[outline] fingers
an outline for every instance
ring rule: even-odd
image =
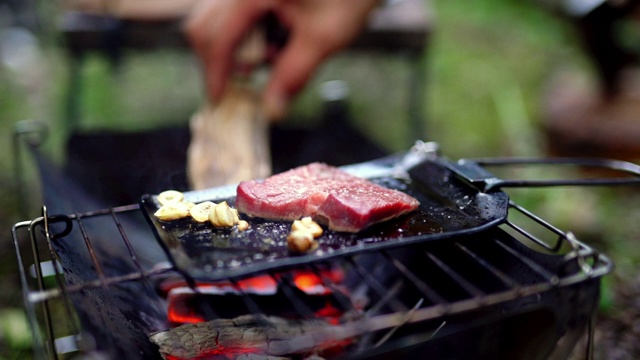
[[[214,83],[210,84],[214,77],[210,73],[210,68],[208,56],[211,44],[216,43],[216,37],[220,37],[220,29],[222,28],[225,17],[229,10],[228,5],[222,0],[217,1],[213,0],[200,2],[192,11],[188,17],[184,27],[184,32],[188,39],[193,50],[202,62],[207,89],[207,93],[213,97],[212,88],[220,86]]]
[[[206,60],[205,65],[205,70],[207,77],[208,91],[212,99],[216,100],[220,98],[224,90],[227,81],[234,68],[235,58],[236,51],[241,44],[245,37],[254,28],[256,23],[270,10],[270,2],[266,1],[250,1],[244,0],[239,2],[235,9],[230,12],[223,23],[221,31],[218,32],[218,36],[214,38],[207,48],[208,53],[204,54]]]
[[[256,23],[270,11],[274,12],[284,26],[290,29],[291,37],[273,65],[270,79],[264,93],[264,109],[266,116],[272,119],[281,119],[285,114],[292,97],[300,91],[322,62],[330,55],[347,45],[364,25],[368,13],[378,0],[360,0],[356,1],[330,0],[207,0],[202,2],[190,17],[185,29],[194,49],[203,63],[208,97],[214,103],[221,98],[230,74],[234,70],[235,53],[248,32],[253,29]]]
[[[200,7],[196,8],[185,25],[185,31],[194,50],[203,63],[207,93],[210,101],[215,102],[220,99],[224,90],[229,76],[233,69],[235,52],[246,35],[260,18],[266,14],[273,5],[273,1],[258,0],[254,1],[250,0],[237,1],[221,0],[210,0],[202,3]]]
[[[263,108],[266,117],[272,120],[279,120],[285,117],[287,110],[292,98],[300,91],[311,77],[322,62],[329,54],[329,49],[322,48],[315,42],[309,41],[309,38],[301,34],[295,34],[279,56],[273,65],[268,83],[264,91]]]
[[[193,49],[199,56],[204,54],[206,48],[211,36],[215,35],[225,14],[228,10],[222,0],[201,1],[194,7],[187,18],[183,29]]]

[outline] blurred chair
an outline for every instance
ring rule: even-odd
[[[547,4],[551,4],[554,10],[574,26],[577,35],[595,71],[595,84],[569,74],[561,74],[552,81],[545,98],[543,128],[547,137],[549,150],[552,154],[566,156],[600,156],[636,160],[640,158],[640,50],[637,46],[640,36],[640,0],[618,1],[596,0],[587,1],[573,0],[554,1],[541,0]]]

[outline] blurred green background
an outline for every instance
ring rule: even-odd
[[[420,79],[426,90],[422,105],[425,116],[424,134],[415,134],[409,126],[407,115],[407,82],[410,66],[406,58],[346,52],[327,62],[294,106],[293,113],[304,117],[319,112],[318,85],[326,80],[346,80],[351,89],[350,108],[357,128],[389,151],[405,151],[416,137],[439,142],[445,155],[451,158],[487,156],[546,156],[546,140],[539,128],[547,85],[559,73],[570,72],[593,80],[592,65],[578,45],[575,30],[569,24],[534,2],[507,0],[450,1],[436,0],[428,3],[433,15],[433,29],[427,50],[420,61],[426,75]],[[39,197],[35,191],[27,198],[18,198],[13,169],[12,133],[17,120],[36,119],[48,124],[52,132],[44,147],[56,161],[63,161],[64,96],[68,82],[67,58],[59,45],[51,9],[45,9],[44,31],[33,38],[32,48],[19,49],[22,57],[12,62],[0,63],[0,153],[0,226],[4,229],[0,234],[0,359],[22,359],[30,357],[30,334],[25,322],[10,229],[14,223],[38,216]],[[185,124],[203,98],[197,63],[190,54],[178,51],[163,50],[149,53],[126,53],[121,64],[116,69],[101,56],[89,56],[82,70],[83,85],[80,129],[104,129],[135,130],[168,125]],[[616,305],[616,290],[634,281],[640,258],[640,196],[635,188],[566,188],[562,189],[520,190],[509,192],[514,199],[564,230],[571,230],[581,239],[610,255],[616,263],[615,273],[605,278],[601,310],[603,317],[613,318],[623,316],[625,310]],[[7,22],[0,18],[0,35],[8,31]],[[17,209],[26,205],[29,214],[20,214]]]

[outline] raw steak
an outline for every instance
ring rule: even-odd
[[[262,181],[245,181],[240,183],[237,189],[236,207],[241,212],[251,216],[275,220],[295,220],[305,216],[310,216],[319,222],[327,225],[332,230],[348,232],[357,232],[373,224],[394,218],[414,210],[418,207],[419,203],[416,199],[404,193],[377,185],[366,179],[351,175],[337,168],[321,163],[312,163],[270,177]]]

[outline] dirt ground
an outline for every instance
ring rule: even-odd
[[[593,341],[593,359],[612,360],[625,360],[638,359],[640,355],[640,315],[640,276],[615,288],[613,303],[615,310],[606,313],[600,312],[597,317]],[[587,340],[586,335],[576,347],[572,355],[571,360],[587,359]]]

